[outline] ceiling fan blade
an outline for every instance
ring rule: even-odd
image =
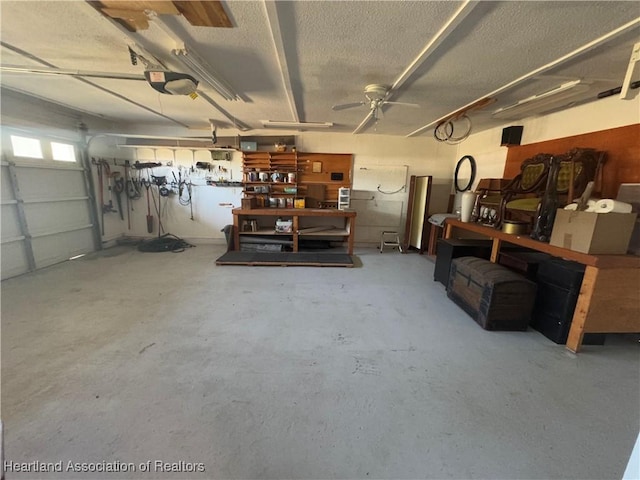
[[[357,102],[351,103],[332,105],[332,110],[337,111],[350,108],[357,107],[367,104],[363,101],[360,102]]]
[[[352,133],[353,134],[357,134],[365,128],[370,121],[374,118],[374,114],[375,114],[374,110],[372,109],[365,118]]]
[[[421,107],[420,106],[419,104],[400,102],[389,101],[385,101],[384,104],[389,105],[394,105],[407,106],[417,108]]]

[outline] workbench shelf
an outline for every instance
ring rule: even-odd
[[[351,233],[346,229],[334,229],[330,230],[326,230],[314,232],[304,232],[304,230],[299,230],[298,233],[299,236],[312,237],[348,237]]]
[[[241,245],[241,238],[247,236],[260,236],[281,239],[288,238],[292,240],[292,251],[295,253],[299,251],[299,238],[328,239],[334,242],[340,241],[346,243],[348,255],[353,255],[356,212],[348,210],[326,209],[303,209],[271,208],[243,209],[239,208],[232,211],[234,220],[234,249],[239,252]],[[275,223],[278,218],[292,221],[292,232],[281,233],[275,231]],[[248,225],[255,225],[252,229],[248,229]]]

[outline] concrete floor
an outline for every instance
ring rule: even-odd
[[[223,246],[202,245],[181,253],[140,253],[128,247],[118,247],[2,283],[2,416],[5,423],[6,462],[63,462],[63,472],[8,474],[10,478],[298,478],[302,479],[437,478],[621,478],[628,460],[640,425],[638,336],[610,336],[605,346],[588,346],[577,357],[536,332],[485,332],[447,298],[443,286],[433,282],[433,263],[416,254],[379,253],[374,249],[359,249],[360,268],[265,267],[215,266],[214,260],[223,253]],[[133,462],[135,473],[71,473],[66,462]],[[172,474],[154,471],[155,461],[204,463],[204,474],[184,471]],[[151,474],[139,469],[151,460]]]

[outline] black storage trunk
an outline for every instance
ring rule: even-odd
[[[556,258],[551,258],[540,263],[537,274],[538,291],[532,318],[531,326],[556,343],[565,344],[567,340],[585,269],[584,265]],[[604,344],[605,334],[584,334],[583,344],[600,345]]]
[[[498,258],[498,263],[521,273],[531,280],[536,282],[537,273],[540,263],[551,258],[551,256],[547,254],[539,252],[515,251],[500,251]]]
[[[562,258],[551,257],[545,261],[541,262],[538,268],[537,276],[539,281],[543,281],[550,284],[559,286],[568,290],[579,292],[582,282],[585,270],[585,266],[576,262],[560,259]]]
[[[439,239],[437,243],[436,258],[436,262],[434,270],[434,280],[441,282],[446,288],[448,284],[451,263],[454,258],[466,256],[470,256],[488,259],[490,258],[492,242],[491,240],[463,239]]]
[[[476,321],[481,326],[487,330],[498,330],[521,331],[526,330],[530,322],[536,293],[536,284],[503,266],[492,263],[487,260],[471,257],[460,257],[452,261],[451,269],[447,291],[447,295]]]

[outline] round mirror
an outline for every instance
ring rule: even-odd
[[[456,192],[463,192],[470,189],[475,179],[476,171],[476,163],[474,158],[469,155],[464,155],[458,162],[455,169],[454,179]]]

